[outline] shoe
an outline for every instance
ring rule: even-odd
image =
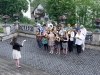
[[[51,53],[51,52],[52,51],[48,52]]]
[[[21,66],[18,66],[18,68],[21,68]]]
[[[58,54],[57,52],[56,54]]]
[[[53,54],[53,51],[50,53]]]

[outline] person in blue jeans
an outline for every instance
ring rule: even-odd
[[[37,44],[40,50],[42,46],[42,41],[41,43],[42,39],[42,35],[38,32],[40,31],[36,31],[36,36]]]

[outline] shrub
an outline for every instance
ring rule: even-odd
[[[3,28],[0,28],[0,33],[4,33]]]

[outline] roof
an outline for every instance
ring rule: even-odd
[[[34,14],[35,9],[42,3],[39,3],[34,9],[31,14]]]

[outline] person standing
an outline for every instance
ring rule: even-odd
[[[42,40],[43,46],[44,44],[44,49],[47,50],[48,50],[48,44],[47,40],[46,35],[44,36],[43,34]]]
[[[17,43],[17,37],[13,37],[13,38],[10,44],[12,45],[13,51],[12,53],[13,57],[16,67],[20,67],[19,68],[21,67],[19,63],[19,58],[20,60],[21,56],[20,50],[21,52],[20,47],[23,47],[24,43],[26,40],[24,40],[23,39],[22,44]]]
[[[68,33],[69,36],[68,47],[69,52],[72,52],[73,51],[73,47],[74,39],[75,34],[72,27],[71,27]]]
[[[60,29],[59,33],[61,39],[63,36],[65,31],[66,31],[64,27],[61,27],[61,31]],[[61,51],[63,49],[62,46],[62,39],[60,41]]]
[[[66,54],[67,54],[68,48],[68,40],[69,40],[67,32],[64,32],[62,44],[63,49],[63,53]]]
[[[52,31],[50,31],[50,34],[48,36],[48,44],[50,48],[50,52],[49,53],[53,54],[54,48],[54,35]]]
[[[75,35],[75,37],[77,33],[79,29],[79,28],[78,24],[76,22],[74,30]],[[74,47],[76,47],[75,44],[76,38],[74,38]]]
[[[81,30],[78,30],[78,31],[75,37],[76,39],[75,43],[76,45],[78,55],[81,53],[82,49],[83,37],[82,32],[81,34]]]
[[[81,32],[83,36],[83,40],[82,49],[83,53],[85,49],[85,40],[87,32],[86,28],[82,25],[80,27]]]
[[[42,45],[42,36],[39,31],[38,29],[36,32],[36,38],[37,44],[39,49],[41,49]]]
[[[55,44],[57,51],[56,55],[57,54],[60,55],[60,38],[58,32],[55,37]]]

